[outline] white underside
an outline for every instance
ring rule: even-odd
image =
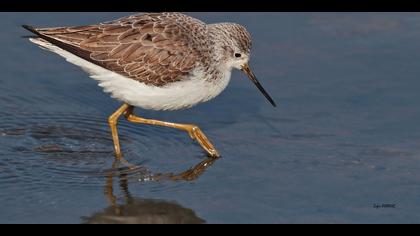
[[[113,98],[128,104],[146,109],[157,110],[177,110],[191,107],[199,103],[209,101],[221,93],[227,86],[230,80],[231,75],[231,71],[226,71],[224,78],[219,80],[208,80],[200,70],[196,70],[193,74],[190,79],[184,81],[172,83],[162,87],[158,87],[150,86],[145,84],[123,76],[87,61],[77,56],[47,42],[45,40],[37,38],[31,38],[30,40],[42,48],[53,52],[63,57],[69,62],[78,66],[88,73],[91,77],[99,82],[99,86],[103,88],[105,92],[110,93]]]

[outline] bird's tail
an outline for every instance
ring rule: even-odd
[[[34,27],[27,25],[22,25],[23,28],[39,36],[40,36],[40,34]]]

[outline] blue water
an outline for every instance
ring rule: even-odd
[[[0,203],[0,223],[102,223],[106,222],[197,223],[420,223],[420,78],[419,56],[420,50],[420,13],[188,13],[208,23],[231,21],[245,25],[253,36],[254,44],[251,67],[278,104],[277,108],[271,107],[241,72],[235,72],[228,90],[214,100],[189,110],[173,112],[156,112],[138,109],[137,113],[144,117],[199,125],[223,156],[211,161],[186,134],[176,130],[131,124],[122,120],[119,125],[121,141],[126,160],[137,167],[130,169],[125,163],[114,163],[112,141],[106,119],[120,104],[106,94],[82,71],[49,52],[41,50],[20,36],[29,34],[19,26],[25,24],[40,26],[82,25],[111,20],[130,13],[0,13]],[[195,166],[195,171],[178,175]],[[394,207],[381,207],[391,203]]]

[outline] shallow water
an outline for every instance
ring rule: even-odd
[[[420,110],[418,53],[420,49],[420,13],[193,13],[189,14],[208,22],[232,21],[245,25],[254,37],[252,68],[278,104],[277,108],[272,108],[240,72],[234,72],[230,87],[215,100],[189,110],[173,112],[156,112],[137,109],[137,113],[145,117],[185,123],[196,123],[202,128],[222,154],[222,159],[209,160],[197,144],[193,143],[185,133],[169,129],[137,125],[121,121],[119,125],[121,142],[127,163],[114,162],[112,142],[106,119],[119,105],[81,71],[55,55],[39,49],[20,36],[29,35],[18,25],[27,24],[42,26],[81,25],[111,20],[129,13],[0,13],[0,39],[2,56],[0,60],[0,199],[0,223],[102,223],[106,222],[195,223],[420,223]],[[395,208],[381,208],[374,204],[395,204]]]

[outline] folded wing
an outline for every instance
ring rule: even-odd
[[[149,85],[160,86],[185,79],[188,75],[198,64],[200,60],[200,55],[207,52],[200,51],[200,44],[206,43],[203,38],[196,38],[192,35],[203,35],[195,33],[206,30],[205,24],[195,19],[179,13],[156,13],[136,15],[101,24],[88,26],[35,29],[38,35],[49,42],[86,60],[127,77]]]

